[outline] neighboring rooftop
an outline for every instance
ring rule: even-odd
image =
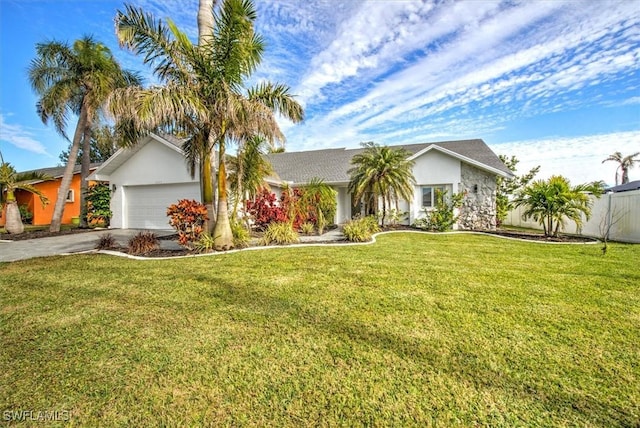
[[[296,184],[309,182],[312,178],[319,178],[328,183],[342,183],[349,182],[350,177],[347,171],[352,167],[351,162],[353,156],[364,151],[364,148],[350,149],[336,148],[310,151],[275,153],[267,156],[280,179]],[[414,155],[430,146],[436,146],[494,169],[510,174],[512,173],[482,139],[451,141],[405,145],[390,146],[394,148],[402,148]]]
[[[36,169],[35,170],[23,171],[25,173],[37,172],[48,176],[54,178],[60,178],[64,175],[64,171],[67,166],[57,166],[55,167],[51,167]],[[73,173],[77,174],[81,172],[81,164],[75,164]],[[103,163],[90,163],[90,169],[91,171],[96,169]],[[33,180],[32,183],[37,183],[43,180]]]
[[[615,192],[613,193],[631,191],[640,189],[640,180],[635,180],[637,181],[633,181],[620,185],[611,187],[606,189],[606,192]]]

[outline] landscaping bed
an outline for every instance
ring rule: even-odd
[[[57,232],[51,232],[47,229],[26,230],[22,233],[18,234],[9,234],[0,232],[0,240],[17,241],[43,238],[90,232],[97,230],[93,228],[84,228],[72,227],[70,228],[65,228]]]
[[[567,235],[561,234],[556,237],[548,237],[541,233],[523,232],[511,230],[498,229],[494,231],[485,231],[485,233],[507,237],[525,240],[545,242],[570,243],[581,243],[596,242],[597,239],[589,237],[573,235]]]

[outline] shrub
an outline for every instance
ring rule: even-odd
[[[98,241],[95,249],[102,250],[117,248],[117,243],[115,239],[112,234],[108,233],[103,235],[98,239]]]
[[[248,246],[250,240],[250,236],[249,232],[245,226],[241,222],[235,221],[231,221],[231,228],[233,236],[234,248],[244,248]]]
[[[261,243],[265,245],[275,244],[279,245],[290,244],[299,242],[299,237],[292,224],[288,222],[270,223],[265,231]]]
[[[255,196],[255,198],[246,202],[246,212],[252,217],[255,227],[260,230],[264,230],[271,222],[287,222],[287,213],[278,203],[276,196],[264,188]]]
[[[111,194],[109,186],[103,183],[100,183],[89,186],[86,196],[87,208],[87,222],[92,225],[108,226],[112,213],[110,209],[110,202]]]
[[[394,226],[403,221],[407,218],[409,213],[405,210],[404,212],[394,208],[394,209],[389,210],[387,214],[388,224]]]
[[[190,244],[197,241],[204,230],[204,224],[208,219],[206,206],[194,200],[181,199],[177,204],[170,205],[167,210],[167,214],[170,218],[169,224],[177,231],[179,243],[184,246],[190,248]]]
[[[454,215],[454,210],[461,207],[463,202],[464,194],[462,193],[453,194],[450,199],[446,198],[447,191],[436,190],[436,207],[432,210],[424,210],[425,214],[425,217],[415,221],[414,226],[426,230],[443,232],[451,229],[453,225],[457,220],[458,216]]]
[[[372,235],[380,231],[377,219],[371,215],[363,218],[352,220],[343,227],[343,233],[349,242],[364,242],[372,240]]]
[[[128,250],[129,254],[137,255],[146,254],[158,249],[160,248],[159,243],[157,235],[151,232],[140,232],[128,241]]]
[[[311,179],[311,181],[299,189],[297,204],[299,212],[306,217],[306,221],[313,223],[317,227],[319,235],[323,233],[325,227],[334,220],[337,208],[337,191],[320,179]]]
[[[28,209],[30,208],[26,205],[19,205],[19,209],[21,220],[24,224],[31,224],[33,219],[33,213]]]
[[[199,253],[212,251],[215,247],[215,238],[208,233],[204,231],[199,237],[199,239],[192,244],[193,249]]]
[[[252,217],[255,227],[260,230],[264,230],[270,223],[278,223],[291,222],[295,230],[299,230],[302,224],[306,222],[311,222],[321,230],[327,225],[325,218],[333,219],[335,212],[335,203],[334,190],[325,185],[331,196],[332,205],[323,200],[319,190],[314,187],[307,187],[288,189],[284,189],[279,199],[272,193],[264,189],[252,200],[246,202],[246,212]],[[323,208],[326,204],[329,207]]]
[[[298,230],[300,228],[301,224],[308,220],[308,219],[315,222],[315,218],[311,218],[311,215],[308,209],[302,202],[303,189],[299,188],[294,188],[292,189],[284,188],[279,203],[285,214],[285,221],[291,222],[294,230]]]
[[[313,223],[309,222],[305,222],[300,225],[300,232],[306,235],[310,235],[314,233],[315,228]]]

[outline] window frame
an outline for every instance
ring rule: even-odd
[[[69,189],[67,193],[67,196],[65,200],[66,203],[73,203],[75,200],[75,194],[74,189]]]
[[[420,185],[421,193],[421,208],[429,210],[435,208],[436,202],[436,190],[447,191],[447,197],[450,197],[453,188],[452,184],[426,184],[424,185]],[[430,205],[425,205],[425,189],[431,189],[431,196]]]

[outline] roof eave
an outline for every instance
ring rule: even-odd
[[[500,169],[485,164],[476,160],[452,151],[436,144],[431,144],[431,145],[419,151],[407,159],[414,160],[419,157],[431,150],[436,150],[465,162],[474,166],[478,168],[502,177],[505,178],[512,178],[516,176],[513,173],[500,170]]]

